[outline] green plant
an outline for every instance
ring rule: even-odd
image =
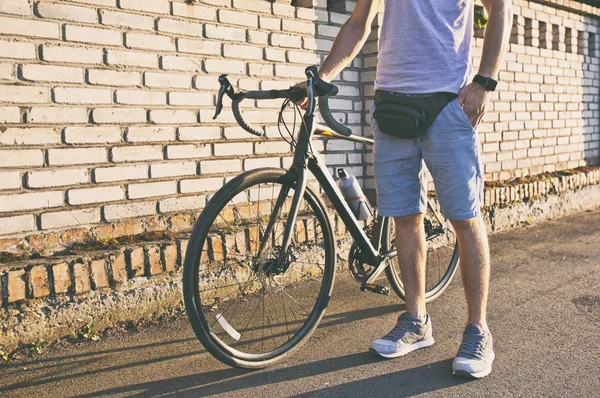
[[[45,340],[41,339],[39,339],[34,343],[33,348],[33,350],[35,350],[37,354],[41,354],[44,351],[46,344]]]
[[[101,339],[100,338],[99,335],[95,332],[93,323],[89,322],[78,330],[78,337],[87,340],[97,341]]]
[[[478,28],[479,29],[483,29],[486,25],[488,21],[488,19],[486,15],[482,12],[480,11],[476,11],[474,17],[475,22]]]
[[[7,354],[4,350],[4,347],[0,345],[0,358],[4,360],[4,361],[8,361],[8,352]]]

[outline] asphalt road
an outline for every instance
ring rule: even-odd
[[[455,279],[444,295],[428,307],[433,323],[436,345],[395,360],[381,361],[367,353],[368,344],[389,330],[402,306],[394,296],[386,297],[360,292],[345,274],[339,275],[327,315],[311,340],[288,360],[274,367],[259,371],[245,371],[226,367],[206,353],[183,318],[133,334],[110,337],[99,342],[86,342],[49,350],[36,360],[0,364],[0,396],[208,396],[213,395],[242,397],[319,396],[425,396],[600,397],[600,209],[593,211],[493,235],[491,241],[493,265],[489,312],[489,324],[495,339],[496,360],[492,374],[484,379],[473,381],[456,378],[451,375],[451,363],[458,346],[466,312],[466,307],[459,278]]]

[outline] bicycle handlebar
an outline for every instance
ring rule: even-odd
[[[307,96],[307,91],[298,87],[293,87],[283,90],[263,90],[259,91],[235,92],[231,84],[226,77],[226,75],[220,75],[219,80],[221,87],[218,94],[216,111],[213,120],[219,115],[223,108],[222,101],[223,95],[226,94],[232,99],[232,111],[235,119],[242,128],[251,134],[258,136],[263,136],[263,133],[257,128],[246,122],[240,107],[240,102],[245,99],[269,99],[288,98],[295,101],[301,100]],[[330,129],[344,136],[349,136],[353,133],[349,128],[336,121],[331,112],[328,101],[330,96],[335,96],[339,91],[337,87],[320,79],[315,66],[312,66],[306,69],[307,77],[309,74],[313,78],[314,90],[319,97],[319,109],[324,120]]]

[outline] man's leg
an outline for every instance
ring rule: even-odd
[[[458,238],[461,273],[467,302],[468,312],[467,325],[463,332],[462,342],[453,364],[453,373],[457,375],[478,378],[483,377],[490,373],[495,356],[493,349],[493,341],[492,336],[487,326],[486,315],[490,268],[488,241],[484,223],[480,216],[466,220],[451,221]]]
[[[424,214],[415,214],[402,217],[395,217],[397,258],[400,268],[402,282],[404,286],[407,312],[413,317],[417,318],[424,319],[426,315],[425,297],[425,277],[426,251],[425,232],[423,227],[424,219]]]
[[[467,324],[474,324],[480,326],[482,329],[487,330],[486,314],[490,269],[489,251],[487,235],[484,223],[480,216],[466,220],[451,221],[458,238],[460,264],[461,272],[468,308],[468,317]]]

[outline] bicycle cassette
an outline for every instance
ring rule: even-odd
[[[375,271],[376,267],[366,264],[361,260],[361,253],[360,249],[356,243],[353,243],[350,249],[349,254],[348,263],[350,272],[352,276],[356,281],[361,282],[366,282],[373,273]]]

